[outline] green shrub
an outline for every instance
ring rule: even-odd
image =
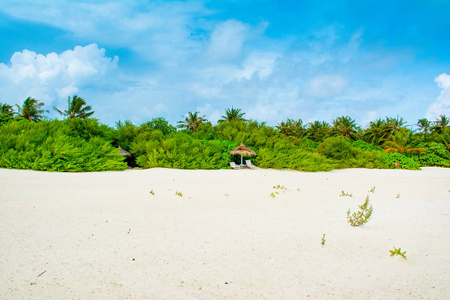
[[[420,143],[417,147],[426,149],[426,153],[411,153],[406,155],[415,161],[421,166],[433,166],[446,167],[450,167],[450,154],[444,145],[440,143],[434,142],[430,142],[426,143]]]
[[[389,165],[386,159],[386,154],[381,151],[370,151],[358,150],[354,159],[350,159],[347,161],[341,161],[341,164],[348,164],[348,167],[357,168],[367,168],[371,169],[375,168],[382,169],[389,168]]]
[[[382,151],[382,149],[372,144],[365,142],[361,140],[356,140],[351,143],[351,145],[355,148],[366,151]]]
[[[399,164],[399,168],[404,169],[416,170],[420,170],[419,164],[413,159],[399,153],[386,153],[385,158],[388,168],[395,168],[395,163],[398,162]]]
[[[170,124],[169,123],[166,119],[159,117],[160,118],[155,118],[150,121],[145,123],[140,126],[142,129],[157,130],[161,131],[164,135],[170,134],[176,132],[176,127]]]
[[[11,121],[14,120],[14,117],[10,115],[2,114],[0,114],[0,127],[1,127]]]
[[[21,121],[11,122],[2,127],[0,135],[0,167],[19,169],[28,169],[46,171],[58,171],[81,172],[93,171],[122,170],[126,169],[126,164],[123,162],[124,158],[120,156],[116,148],[112,147],[109,142],[102,138],[97,136],[86,139],[81,137],[87,132],[75,133],[72,120],[58,121],[42,121],[37,123],[24,120]]]
[[[295,148],[281,149],[261,148],[257,154],[257,158],[255,159],[255,163],[258,167],[265,168],[286,169],[304,171],[312,172],[321,171],[328,171],[339,167],[338,164],[317,153],[301,149]]]
[[[328,158],[336,160],[346,160],[351,159],[356,157],[358,150],[352,147],[351,142],[346,138],[342,136],[335,137],[331,137],[324,140],[322,144],[320,144],[318,148],[318,152],[322,154]]]
[[[136,162],[140,167],[147,168],[160,167],[184,169],[218,169],[228,167],[231,157],[229,153],[235,146],[233,142],[218,140],[201,140],[195,139],[187,133],[179,132],[161,139],[157,137],[138,141],[132,144],[131,151],[136,157]]]

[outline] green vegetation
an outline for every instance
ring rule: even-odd
[[[402,252],[401,253],[401,248],[398,248],[398,249],[394,247],[394,250],[389,250],[391,254],[391,256],[397,255],[402,256],[405,260],[406,258],[406,251]]]
[[[373,211],[373,207],[371,204],[369,207],[369,196],[367,196],[364,203],[357,206],[361,209],[359,211],[355,212],[351,215],[351,213],[350,208],[347,212],[347,219],[351,226],[355,227],[364,225],[364,224],[368,222],[372,215]]]
[[[364,130],[349,116],[338,117],[330,124],[323,121],[316,121],[306,124],[301,120],[288,119],[273,127],[257,121],[244,119],[245,113],[235,108],[227,109],[218,123],[214,125],[198,112],[190,112],[175,127],[163,118],[155,118],[138,126],[129,121],[118,121],[114,128],[105,125],[92,118],[93,112],[84,99],[75,95],[68,99],[66,111],[55,108],[65,120],[51,120],[45,117],[44,103],[30,97],[25,100],[22,106],[17,105],[17,111],[6,103],[0,103],[0,167],[7,168],[78,172],[85,171],[124,170],[127,166],[137,166],[143,168],[161,167],[187,169],[214,169],[229,168],[229,161],[240,162],[240,156],[230,156],[230,151],[242,143],[256,152],[256,156],[250,157],[251,163],[261,168],[289,169],[312,172],[346,168],[396,168],[418,170],[423,166],[450,167],[450,120],[444,114],[434,121],[419,119],[417,125],[418,131],[414,132],[406,127],[406,122],[399,116],[372,121]],[[125,159],[119,155],[119,148],[129,151],[132,156]]]
[[[273,198],[277,195],[281,193],[280,192],[281,190],[284,194],[287,189],[285,186],[277,185],[278,186],[273,186],[273,190],[274,189],[276,190],[269,195],[269,196]]]
[[[353,197],[353,194],[351,193],[345,192],[342,190],[340,195],[338,196],[343,197],[344,196]]]
[[[69,121],[61,121],[31,122],[27,120],[21,120],[14,122],[10,122],[1,127],[0,142],[0,167],[6,168],[39,170],[46,171],[86,172],[95,171],[120,170],[126,169],[126,165],[123,158],[107,139],[99,134],[86,137],[87,131],[83,131],[80,125]],[[89,130],[88,125],[84,129]]]
[[[324,246],[326,241],[325,236],[325,235],[324,233],[321,241],[321,245]]]
[[[75,94],[72,99],[72,101],[69,96],[68,99],[68,109],[63,111],[59,110],[58,108],[54,107],[55,110],[63,116],[70,119],[75,118],[80,118],[85,119],[93,115],[95,113],[92,111],[90,106],[86,106],[86,103],[84,99],[79,97]]]

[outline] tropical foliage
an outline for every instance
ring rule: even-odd
[[[17,115],[28,120],[38,122],[36,121],[40,121],[44,118],[43,115],[46,112],[48,112],[48,110],[43,110],[42,108],[45,104],[41,102],[40,101],[30,97],[28,97],[24,102],[22,106],[16,105],[18,110]]]
[[[68,109],[63,111],[62,111],[55,107],[54,108],[56,111],[66,118],[80,118],[85,119],[93,115],[95,113],[92,110],[91,106],[87,106],[85,100],[75,95],[72,99],[68,96]]]
[[[204,116],[198,116],[199,112],[189,112],[187,117],[186,117],[184,121],[179,121],[178,124],[178,128],[185,128],[191,131],[191,132],[195,132],[198,128],[201,125],[207,121]]]
[[[249,158],[257,167],[309,171],[325,171],[343,168],[397,168],[417,170],[424,166],[450,167],[450,130],[448,118],[444,115],[433,121],[421,118],[417,123],[418,132],[412,132],[401,117],[373,120],[364,130],[349,116],[338,117],[330,124],[324,121],[315,121],[306,124],[301,120],[288,119],[272,127],[254,120],[244,120],[245,113],[235,108],[227,109],[219,122],[214,125],[198,112],[190,112],[178,124],[179,131],[164,118],[155,118],[138,126],[129,121],[118,121],[114,127],[109,127],[90,117],[94,113],[81,97],[69,98],[67,110],[59,111],[65,120],[50,120],[45,118],[44,104],[33,98],[27,98],[22,106],[17,106],[18,111],[12,116],[12,107],[1,103],[0,126],[0,167],[9,168],[72,172],[87,171],[124,170],[127,166],[137,166],[143,168],[161,167],[187,169],[212,169],[229,168],[229,161],[240,161],[240,157],[231,156],[230,151],[242,142],[258,154]],[[133,155],[125,161],[119,154],[119,147],[128,151]]]
[[[8,115],[12,116],[14,115],[13,106],[9,105],[5,103],[1,103],[0,101],[0,115]]]
[[[241,112],[241,109],[236,109],[232,107],[231,109],[226,109],[224,117],[223,115],[219,121],[218,121],[219,123],[224,122],[230,122],[238,120],[245,120],[244,117],[245,113]]]
[[[83,138],[83,134],[77,133],[72,124],[66,121],[31,122],[23,120],[16,122],[11,122],[1,127],[0,142],[0,167],[4,168],[27,169],[47,171],[82,172],[93,171],[122,170],[126,169],[126,165],[116,148],[112,147],[109,141],[99,136],[92,136],[87,139]]]

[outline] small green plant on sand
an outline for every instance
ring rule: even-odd
[[[183,196],[182,192],[176,191],[176,193],[175,194],[180,197],[184,197]]]
[[[372,193],[376,192],[375,191],[375,186],[371,188],[369,192]]]
[[[284,186],[278,185],[277,186],[273,186],[273,188],[278,190],[282,190],[284,194],[284,192],[288,189]]]
[[[351,193],[345,192],[342,190],[340,197],[344,196],[353,197],[353,194]]]
[[[400,198],[400,194],[399,193],[396,197],[396,198]]]
[[[269,196],[273,198],[277,195],[281,193],[278,191],[283,191],[283,193],[288,189],[284,186],[278,185],[277,186],[273,186],[273,188],[276,190],[269,195]]]
[[[153,189],[149,192],[151,195],[155,195],[155,194],[153,190]]]
[[[321,245],[324,246],[326,241],[325,236],[325,235],[324,233],[321,241]]]
[[[368,221],[371,217],[373,211],[373,207],[371,204],[369,207],[369,196],[367,196],[364,203],[360,205],[358,205],[360,209],[360,211],[354,212],[351,216],[351,213],[350,208],[347,212],[347,219],[350,224],[350,225],[355,227],[363,225],[368,222]]]
[[[406,252],[407,251],[401,252],[401,248],[398,248],[398,249],[394,247],[394,250],[389,250],[391,254],[391,256],[398,255],[402,256],[405,260],[406,258]]]

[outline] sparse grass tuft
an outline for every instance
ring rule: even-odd
[[[367,196],[364,203],[363,204],[358,206],[361,210],[357,212],[355,212],[351,215],[350,216],[351,213],[350,208],[347,212],[347,219],[350,224],[350,225],[355,227],[363,225],[369,221],[373,212],[373,207],[371,204],[369,207],[369,196]]]
[[[324,246],[326,241],[325,236],[325,235],[324,233],[321,241],[321,245]]]
[[[376,192],[375,191],[375,186],[371,188],[369,192],[372,193]]]
[[[407,251],[401,252],[401,248],[398,248],[398,249],[394,247],[394,250],[389,250],[391,254],[391,256],[398,255],[402,256],[405,260],[406,258],[406,252]]]
[[[183,196],[182,192],[178,191],[177,190],[175,194],[180,197],[184,197]]]
[[[149,192],[151,195],[155,195],[155,194],[153,190],[153,189]]]
[[[353,197],[353,194],[351,193],[346,192],[342,191],[340,197],[344,196]]]
[[[273,188],[276,190],[269,195],[269,196],[273,198],[277,195],[281,193],[278,191],[282,191],[283,193],[288,189],[284,186],[278,185],[277,186],[273,186]],[[297,189],[298,191],[300,190],[298,189]]]
[[[284,186],[278,185],[277,186],[273,186],[273,188],[278,190],[282,190],[284,194],[284,192],[288,189]]]

